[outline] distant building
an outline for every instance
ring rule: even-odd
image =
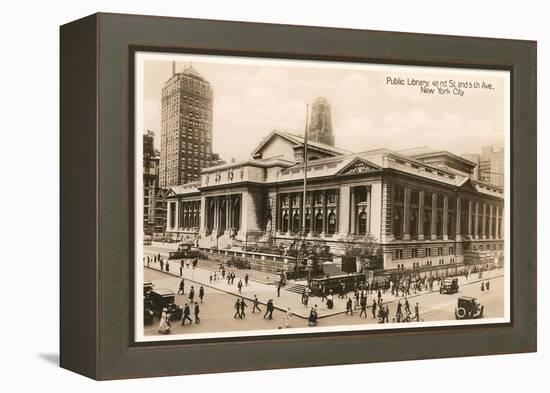
[[[479,171],[480,161],[480,155],[478,154],[468,154],[466,153],[461,155],[461,157],[466,159],[472,162],[476,165],[473,171],[472,175],[472,179],[477,180],[481,180],[480,177]]]
[[[312,105],[309,128],[308,126],[308,140],[332,146],[335,144],[331,119],[331,106],[325,98],[317,98]]]
[[[202,77],[191,65],[186,66],[182,72],[175,72],[175,63],[173,63],[172,77],[166,81],[162,89],[161,116],[161,153],[159,167],[159,181],[160,187],[168,187],[182,184],[199,179],[201,169],[219,164],[219,157],[212,157],[213,90],[209,82]]]
[[[503,188],[504,186],[504,147],[497,145],[483,146],[480,158],[480,165],[479,169],[480,179],[484,183]]]

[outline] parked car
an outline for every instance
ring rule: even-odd
[[[459,289],[458,280],[457,278],[445,278],[440,288],[440,294],[450,294],[457,293]]]
[[[151,301],[152,310],[156,316],[160,316],[164,308],[166,308],[171,320],[176,320],[181,319],[183,311],[181,307],[175,304],[175,293],[169,289],[160,288],[152,290],[149,294],[149,297]]]
[[[143,287],[144,292],[144,296],[147,296],[152,290],[154,286],[152,282],[153,281],[147,280],[145,281],[144,282],[144,289]]]
[[[467,296],[463,296],[458,298],[457,303],[457,307],[455,310],[455,317],[457,320],[466,319],[473,319],[482,318],[484,310],[484,306],[479,303],[476,298]]]

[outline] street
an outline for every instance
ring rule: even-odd
[[[185,282],[185,295],[176,295],[176,303],[182,307],[188,300],[189,289],[194,285],[195,295],[194,300],[199,302],[201,320],[199,324],[191,323],[181,327],[181,322],[172,322],[171,334],[219,332],[274,329],[286,327],[286,311],[289,306],[294,316],[288,325],[291,328],[302,328],[308,326],[307,317],[312,306],[317,305],[319,320],[318,327],[370,324],[378,324],[378,318],[373,318],[370,306],[376,294],[367,294],[367,318],[359,317],[360,309],[355,309],[353,315],[345,315],[345,299],[339,299],[336,295],[334,308],[330,311],[320,297],[311,297],[307,307],[301,303],[301,293],[295,290],[295,283],[291,282],[281,290],[278,297],[276,285],[251,279],[245,286],[244,274],[254,277],[265,277],[264,272],[238,271],[233,285],[220,277],[216,280],[210,278],[213,274],[212,270],[200,266],[212,266],[201,260],[196,269],[184,267],[182,271]],[[483,282],[490,281],[490,290],[481,292],[481,284],[477,275],[473,275],[467,280],[461,276],[459,292],[454,294],[441,294],[437,291],[412,293],[408,298],[411,310],[414,315],[414,306],[418,301],[421,321],[428,322],[453,320],[458,297],[463,296],[476,297],[484,307],[484,318],[498,318],[504,316],[504,285],[503,272],[499,270],[485,272]],[[144,280],[151,280],[156,288],[167,288],[177,293],[181,279],[179,275],[180,261],[172,261],[169,272],[161,271],[158,263],[150,263],[150,267],[144,267]],[[390,323],[395,316],[398,299],[404,305],[404,299],[395,297],[388,292],[383,295],[383,304],[388,306]],[[234,307],[236,299],[243,297],[247,305],[245,319],[234,318],[235,311]],[[275,309],[272,320],[264,319],[265,304],[270,298],[274,301]],[[158,320],[156,317],[152,325],[145,326],[144,335],[158,335]],[[255,294],[259,298],[261,312],[252,313],[252,300]],[[200,285],[204,287],[205,295],[202,304],[197,298]],[[156,250],[146,250],[146,255],[156,254]],[[237,285],[240,279],[243,284],[240,294]],[[194,306],[190,304],[192,320]],[[228,273],[233,269],[227,268]]]

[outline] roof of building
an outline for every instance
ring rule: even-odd
[[[273,137],[277,135],[289,141],[294,144],[294,147],[299,147],[303,146],[305,141],[304,136],[294,134],[289,132],[277,130],[274,130],[264,138],[262,140],[259,145],[255,148],[251,154],[252,157],[256,156],[259,152]],[[317,149],[332,155],[343,155],[352,154],[352,152],[344,149],[339,148],[322,143],[311,141],[308,138],[308,147],[311,149]]]

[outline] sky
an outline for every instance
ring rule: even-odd
[[[424,146],[447,150],[455,154],[479,153],[483,145],[504,144],[504,132],[509,122],[507,118],[507,73],[496,71],[344,63],[176,54],[144,54],[137,58],[142,61],[142,72],[137,73],[136,83],[141,85],[142,121],[143,132],[150,130],[156,133],[155,144],[160,149],[161,104],[160,100],[162,85],[171,77],[172,61],[176,60],[176,70],[181,71],[189,63],[211,84],[214,93],[213,110],[213,151],[220,154],[222,160],[246,159],[262,139],[274,129],[303,135],[306,121],[306,105],[319,97],[327,98],[332,107],[332,123],[336,146],[355,152],[384,147],[393,150]],[[419,85],[409,85],[413,79],[431,81],[448,81],[492,84],[492,88],[465,88],[463,94],[429,94],[422,93]],[[388,79],[401,78],[406,85],[392,84]]]

